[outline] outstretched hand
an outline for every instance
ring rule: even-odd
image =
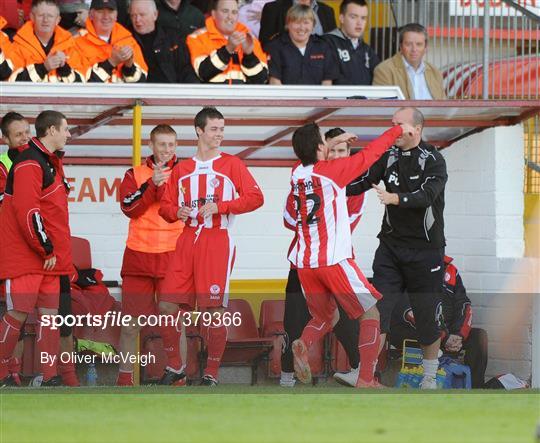
[[[399,198],[398,194],[388,192],[384,187],[373,184],[372,188],[376,190],[378,198],[379,198],[381,204],[388,205],[399,205]]]

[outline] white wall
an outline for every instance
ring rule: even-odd
[[[524,309],[521,318],[519,312],[506,317],[502,315],[515,303],[515,297],[494,292],[527,292],[522,285],[534,277],[523,257],[523,129],[519,126],[490,129],[462,140],[443,152],[447,162],[449,177],[446,192],[446,206],[445,217],[448,255],[453,256],[473,301],[474,311],[473,325],[484,327],[490,336],[490,362],[487,373],[512,372],[527,379],[531,372],[531,310]],[[251,168],[252,172],[265,194],[265,205],[254,213],[237,217],[233,230],[237,244],[237,259],[233,277],[240,279],[285,278],[288,270],[286,254],[292,234],[283,227],[281,215],[289,181],[289,168]],[[70,203],[72,234],[86,237],[91,241],[95,266],[102,268],[106,279],[118,279],[127,228],[127,218],[122,215],[115,198],[101,192],[102,202],[90,203],[89,181],[93,184],[95,199],[100,201],[99,178],[105,178],[110,186],[115,178],[121,179],[126,168],[114,167],[71,167],[67,168],[68,176],[74,177],[74,198],[83,201]],[[359,265],[367,276],[372,276],[371,266],[373,255],[378,243],[376,236],[380,227],[382,208],[375,196],[369,192],[364,216],[354,235],[353,241]],[[510,324],[516,337],[510,337],[506,328]],[[82,189],[83,177],[90,178],[86,182],[86,189]],[[528,306],[529,300],[524,296],[519,298]],[[513,339],[511,347],[507,343],[509,338]]]

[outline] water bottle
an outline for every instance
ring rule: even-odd
[[[41,374],[36,376],[31,380],[30,385],[30,386],[35,387],[40,387],[42,383],[43,379],[43,374],[42,376]]]
[[[87,370],[86,377],[87,386],[96,386],[97,384],[97,371],[94,363],[90,363]]]

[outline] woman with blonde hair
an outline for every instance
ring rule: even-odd
[[[277,85],[282,84],[314,85],[318,84],[327,85],[332,85],[333,80],[337,79],[339,75],[338,65],[334,52],[326,42],[318,36],[313,34],[316,18],[313,9],[308,6],[298,4],[293,6],[288,10],[286,18],[286,32],[278,36],[267,45],[267,51],[269,55],[269,83]]]

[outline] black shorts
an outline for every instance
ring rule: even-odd
[[[381,241],[374,258],[373,267],[373,284],[384,297],[376,303],[380,313],[381,323],[381,333],[389,333],[390,323],[393,308],[407,290],[414,315],[420,343],[428,346],[433,343],[439,338],[442,315],[442,302],[444,275],[444,249],[414,249],[393,246]]]

